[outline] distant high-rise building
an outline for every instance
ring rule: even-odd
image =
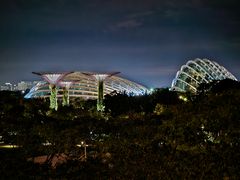
[[[29,81],[22,81],[18,83],[17,90],[21,91],[25,91],[27,89],[31,89],[33,85],[33,83]]]
[[[13,85],[11,83],[7,82],[8,83],[1,84],[0,88],[2,92],[3,91],[5,90],[12,91],[13,89]]]
[[[40,81],[32,81],[34,82],[28,81],[22,81],[20,82],[19,82],[15,84],[9,82],[5,83],[0,83],[0,91],[25,91],[28,89],[30,89]]]
[[[18,91],[18,85],[17,84],[13,84],[12,87],[12,91]]]

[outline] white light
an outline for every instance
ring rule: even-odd
[[[1,145],[0,148],[18,148],[20,146],[16,145]]]

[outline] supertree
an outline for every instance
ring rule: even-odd
[[[104,93],[104,80],[107,78],[117,74],[121,72],[113,72],[111,73],[83,73],[83,74],[93,77],[97,80],[98,88],[98,93],[97,106],[97,110],[103,112],[105,108],[103,101]]]
[[[78,81],[60,81],[59,80],[58,85],[62,87],[63,91],[63,95],[62,104],[64,106],[69,106],[69,90],[73,83],[74,85],[74,83]]]
[[[32,72],[32,73],[40,76],[46,81],[49,83],[49,88],[51,92],[50,97],[50,109],[55,109],[57,112],[58,107],[57,98],[57,86],[60,81],[67,75],[73,72],[56,73],[40,72]]]

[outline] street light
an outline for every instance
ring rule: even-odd
[[[84,159],[86,162],[87,158],[87,151],[88,143],[87,145],[85,141],[81,141],[81,144],[77,144],[78,147],[84,147]]]
[[[85,142],[83,141],[81,141],[81,144],[84,148],[84,158],[86,162],[87,156],[86,147],[87,147]]]

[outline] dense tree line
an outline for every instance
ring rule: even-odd
[[[0,130],[1,141],[7,144],[13,144],[19,146],[13,149],[0,148],[2,179],[21,179],[225,179],[240,179],[240,167],[239,163],[240,157],[239,147],[240,143],[240,87],[239,82],[226,80],[201,85],[197,94],[176,93],[165,89],[156,89],[153,93],[142,96],[133,96],[115,92],[105,97],[105,112],[100,114],[96,110],[94,101],[75,100],[69,107],[59,107],[58,111],[49,110],[47,99],[37,99],[25,100],[19,92],[0,92],[1,123]],[[57,163],[53,168],[52,163],[55,156],[65,154],[65,161]],[[43,155],[47,156],[45,162],[40,164],[34,163],[33,158]],[[87,151],[87,159],[84,158],[84,148],[76,146],[82,142],[88,144]]]

